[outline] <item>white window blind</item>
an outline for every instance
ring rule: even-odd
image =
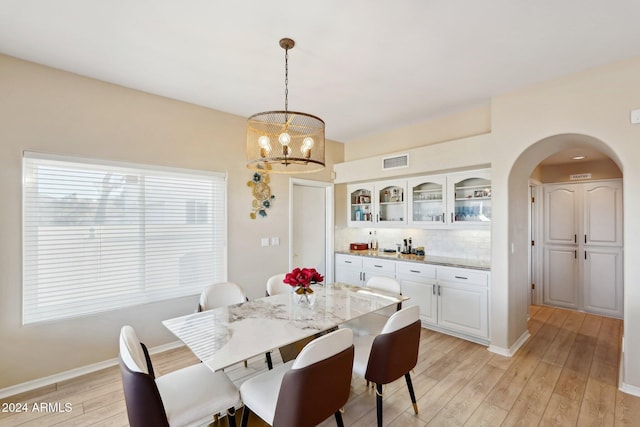
[[[23,163],[23,324],[88,314],[199,293],[205,285],[226,280],[226,178],[225,174],[66,158],[25,152]]]

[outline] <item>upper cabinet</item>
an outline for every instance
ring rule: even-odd
[[[348,185],[349,202],[348,213],[348,225],[353,226],[408,226],[426,228],[461,227],[489,225],[491,217],[491,179],[489,170],[483,169],[442,175],[424,176],[400,180]]]
[[[436,176],[431,176],[408,179],[409,207],[409,224],[417,226],[441,226],[446,224],[446,175],[440,175]]]
[[[449,200],[453,201],[453,205],[449,211],[449,219],[453,224],[457,223],[476,224],[489,224],[491,220],[491,178],[489,169],[463,172],[454,174],[448,176],[448,184]]]
[[[352,184],[347,186],[349,200],[348,211],[348,222],[349,226],[365,226],[369,227],[374,226],[389,226],[406,225],[407,219],[406,180],[396,180],[372,183]]]

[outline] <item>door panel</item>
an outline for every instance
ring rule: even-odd
[[[577,252],[577,248],[549,246],[545,248],[545,274],[544,303],[569,308],[579,308],[578,289]]]

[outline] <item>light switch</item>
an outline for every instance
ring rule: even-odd
[[[269,245],[269,239],[268,237],[265,237],[261,238],[261,246],[264,247],[268,247]]]
[[[279,246],[280,242],[280,241],[279,237],[271,237],[271,245],[274,246]]]
[[[630,112],[630,118],[631,124],[640,124],[640,109],[635,109]]]

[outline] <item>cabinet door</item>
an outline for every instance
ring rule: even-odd
[[[449,200],[452,201],[448,210],[449,222],[455,224],[489,224],[491,220],[491,179],[489,170],[479,170],[453,174],[449,175],[447,183]]]
[[[362,284],[362,266],[363,258],[358,256],[354,256],[342,254],[336,254],[335,259],[335,280],[338,282],[350,284],[358,286]]]
[[[438,304],[438,323],[443,327],[456,331],[488,339],[488,292],[486,287],[480,286],[472,286],[446,282],[439,282],[437,291],[439,295]]]
[[[408,224],[421,226],[436,227],[446,224],[446,176],[441,176],[430,176],[411,179],[408,182],[408,195],[409,199],[408,214]]]
[[[577,243],[578,225],[578,204],[580,187],[574,185],[569,184],[565,185],[544,185],[544,226],[545,244],[568,244],[573,245]]]
[[[407,278],[401,277],[400,280],[402,295],[410,298],[403,302],[403,307],[414,305],[418,305],[420,310],[420,316],[421,320],[427,323],[436,324],[437,320],[437,286],[435,281],[417,281],[411,278]]]
[[[591,247],[585,248],[583,260],[584,292],[584,309],[587,311],[608,316],[622,317],[623,311],[622,248]]]
[[[385,226],[403,225],[407,223],[406,181],[402,180],[393,181],[375,182],[375,219],[376,225]]]
[[[373,184],[353,184],[347,186],[348,197],[347,204],[347,221],[349,226],[358,227],[372,226],[374,219],[374,197]]]
[[[578,270],[577,247],[565,246],[546,246],[544,252],[544,286],[543,297],[544,303],[557,306],[577,309],[579,307],[578,290]]]
[[[583,185],[584,191],[583,196],[584,216],[583,243],[587,245],[612,246],[622,246],[622,183],[619,181],[608,181],[597,183],[586,183]]]

